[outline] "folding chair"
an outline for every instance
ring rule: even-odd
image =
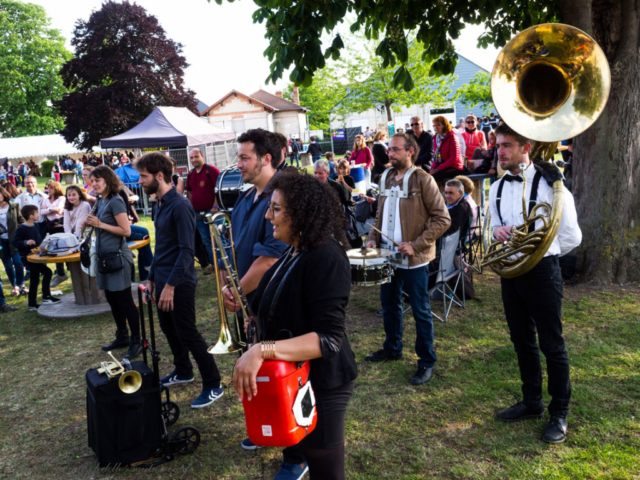
[[[473,226],[473,219],[471,216],[469,222],[469,232],[467,236],[467,240],[464,246],[464,251],[467,258],[467,262],[478,274],[482,274],[482,269],[481,262],[484,251],[483,230],[483,224],[480,206],[477,206],[477,221],[475,226]]]
[[[464,289],[464,263],[461,256],[460,268],[455,268],[455,259],[456,253],[460,251],[461,244],[464,244],[464,238],[460,239],[460,231],[440,239],[440,269],[433,272],[436,276],[436,280],[435,285],[427,292],[431,297],[434,292],[438,292],[441,296],[443,301],[444,310],[442,318],[432,310],[432,315],[443,323],[447,321],[451,307],[455,304],[463,308],[466,306]],[[462,299],[455,293],[461,281],[462,283]]]

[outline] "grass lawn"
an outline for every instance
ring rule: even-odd
[[[384,336],[381,319],[374,315],[379,306],[377,288],[354,287],[348,309],[348,334],[357,358],[360,376],[347,415],[347,479],[465,479],[625,479],[640,478],[640,325],[638,321],[639,287],[606,288],[572,287],[565,288],[564,327],[570,357],[573,388],[568,440],[564,445],[550,446],[539,441],[547,423],[538,420],[506,425],[493,420],[494,412],[520,399],[520,385],[515,355],[508,337],[500,296],[499,280],[493,273],[475,277],[480,303],[472,300],[465,310],[455,309],[448,323],[435,322],[435,346],[439,359],[434,379],[429,384],[415,388],[407,382],[417,366],[413,347],[415,328],[410,311],[405,317],[405,361],[382,364],[366,364],[362,357],[381,346]],[[0,440],[0,478],[77,479],[99,478],[272,479],[282,459],[279,449],[267,448],[247,453],[238,445],[246,437],[242,409],[231,390],[231,375],[236,356],[216,356],[226,395],[213,405],[201,410],[190,410],[190,402],[201,392],[199,381],[170,389],[181,410],[181,417],[169,432],[189,423],[199,428],[203,439],[197,452],[151,471],[98,471],[95,454],[88,448],[85,397],[85,372],[107,358],[99,346],[111,340],[115,326],[109,314],[65,321],[46,321],[27,311],[26,297],[6,299],[20,311],[0,316],[0,424],[4,430]],[[218,327],[214,278],[201,276],[197,298],[198,326],[209,343],[217,339]],[[172,371],[167,343],[160,332],[161,374]],[[61,290],[69,294],[72,283],[66,282]],[[6,294],[8,283],[5,272],[1,272]]]

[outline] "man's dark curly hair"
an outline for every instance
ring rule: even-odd
[[[274,190],[278,190],[283,196],[286,205],[283,212],[291,221],[291,228],[293,232],[301,232],[298,250],[302,252],[322,247],[334,237],[339,241],[345,250],[349,245],[346,237],[347,221],[336,193],[327,183],[320,182],[310,175],[301,175],[294,171],[278,173],[270,182],[270,187]]]
[[[273,168],[277,168],[282,158],[282,152],[279,141],[273,133],[263,129],[259,128],[248,130],[239,136],[237,140],[238,143],[246,143],[250,142],[254,144],[254,151],[260,160],[266,155],[271,154],[271,159],[270,163]]]

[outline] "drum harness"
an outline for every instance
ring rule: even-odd
[[[421,168],[413,167],[406,171],[404,176],[401,190],[392,190],[386,188],[386,183],[387,177],[392,168],[385,169],[380,181],[380,196],[387,197],[388,207],[388,218],[381,221],[387,221],[387,235],[392,238],[395,230],[396,214],[396,209],[399,199],[403,199],[409,198],[409,181],[412,174]],[[396,265],[409,266],[409,257],[403,255],[397,250],[397,246],[389,244],[388,248],[394,252],[389,259],[391,264]]]

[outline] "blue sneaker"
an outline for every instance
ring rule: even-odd
[[[194,378],[193,373],[190,377],[186,377],[178,375],[175,370],[170,374],[160,379],[161,385],[168,386],[176,384],[193,382]]]
[[[200,408],[205,407],[213,403],[217,400],[223,396],[223,388],[204,388],[200,396],[195,399],[191,406],[193,408]]]
[[[242,448],[246,450],[255,450],[260,448],[264,448],[262,446],[256,445],[248,438],[245,438],[241,443]]]
[[[274,480],[299,480],[303,478],[308,471],[308,466],[306,462],[300,464],[296,464],[282,463],[280,470],[274,478]]]

